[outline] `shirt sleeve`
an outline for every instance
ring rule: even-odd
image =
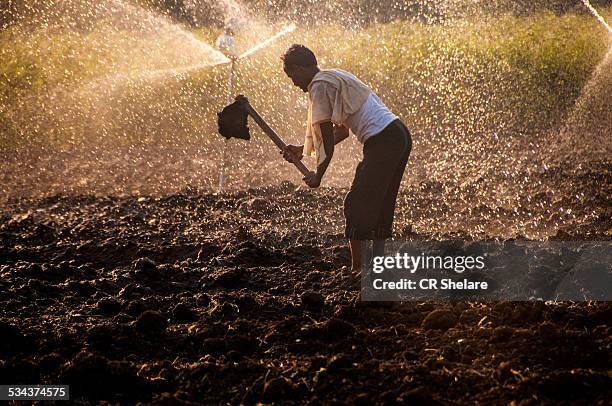
[[[319,81],[314,83],[310,90],[310,95],[312,102],[312,125],[319,124],[331,120],[333,113],[333,105],[336,95],[336,88],[331,84],[323,81]]]

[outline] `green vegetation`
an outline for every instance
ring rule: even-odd
[[[251,97],[273,125],[282,126],[295,135],[301,133],[303,106],[299,93],[283,75],[278,58],[289,42],[302,42],[315,49],[323,66],[336,66],[354,72],[374,87],[378,94],[418,132],[435,133],[448,130],[464,133],[530,133],[560,125],[596,66],[610,45],[610,38],[592,16],[571,14],[559,16],[549,12],[541,12],[528,17],[504,16],[455,20],[441,25],[399,21],[352,30],[344,26],[328,24],[306,30],[301,29],[239,65],[237,91]],[[114,30],[110,32],[50,30],[23,31],[13,26],[0,32],[0,146],[7,147],[71,140],[77,142],[93,135],[122,137],[128,140],[154,138],[160,131],[178,137],[206,137],[215,130],[215,113],[224,102],[226,95],[226,66],[208,67],[167,77],[140,77],[107,97],[102,92],[113,83],[95,85],[96,81],[117,73],[128,75],[145,70],[183,67],[164,57],[162,62],[135,58],[133,50],[151,45],[145,39],[141,41],[128,31]],[[212,43],[219,30],[200,28],[195,33],[208,43]],[[261,37],[255,37],[241,39],[241,43],[253,45]],[[612,6],[602,12],[608,20],[612,19]],[[83,96],[82,88],[88,89],[90,98]]]
[[[558,17],[550,13],[529,17],[514,17],[510,16],[472,21],[461,20],[449,25],[423,25],[400,22],[369,27],[346,41],[339,41],[341,48],[336,55],[323,55],[326,59],[355,72],[370,82],[387,102],[420,127],[430,130],[437,125],[468,131],[477,131],[489,127],[514,131],[527,131],[554,126],[573,104],[594,68],[604,55],[609,43],[606,33],[593,19],[586,16],[567,15]],[[337,37],[337,33],[328,33],[314,38]],[[429,122],[431,117],[438,117],[438,122]],[[319,49],[325,49],[325,43],[320,43]]]

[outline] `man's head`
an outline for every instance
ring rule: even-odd
[[[318,64],[314,53],[309,49],[303,45],[299,44],[294,44],[289,48],[281,58],[283,62],[283,70],[292,81],[297,86],[305,92],[308,92],[308,86],[318,71]]]

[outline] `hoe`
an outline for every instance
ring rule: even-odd
[[[279,136],[264,120],[261,116],[251,105],[247,98],[242,95],[238,95],[234,102],[225,107],[222,111],[218,113],[218,132],[227,139],[233,138],[237,138],[245,140],[250,140],[250,132],[247,123],[247,118],[250,114],[252,118],[281,151],[284,151],[286,144]],[[291,161],[304,176],[310,171],[297,156]]]

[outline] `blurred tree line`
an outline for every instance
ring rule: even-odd
[[[141,6],[169,16],[174,20],[192,26],[222,26],[226,15],[231,15],[230,9],[238,5],[243,7],[250,13],[272,20],[284,19],[306,24],[315,23],[319,21],[364,24],[402,19],[417,20],[426,23],[437,23],[453,18],[477,15],[493,15],[510,13],[517,16],[527,16],[543,10],[548,10],[559,15],[575,10],[587,11],[580,0],[410,0],[403,1],[395,0],[280,0],[274,1],[262,0],[117,0],[137,4]],[[56,0],[43,1],[39,0],[0,0],[0,29],[22,19],[27,19],[28,14],[34,14],[37,7],[51,8],[60,3]],[[591,0],[591,4],[597,8],[612,6],[612,0]]]
[[[407,0],[306,0],[302,1],[288,0],[232,0],[227,1],[209,0],[133,0],[141,4],[167,14],[176,20],[195,26],[222,25],[228,8],[235,4],[244,5],[245,9],[256,15],[262,16],[270,20],[286,19],[300,23],[314,23],[318,21],[366,24],[377,22],[387,22],[397,19],[417,20],[426,23],[438,23],[448,19],[468,16],[510,14],[517,16],[528,16],[540,11],[550,11],[559,15],[575,10],[586,12],[586,9],[580,0]],[[591,0],[591,4],[597,8],[612,6],[612,0]]]
[[[290,16],[293,21],[309,22],[313,19],[333,20],[338,19],[342,21],[351,20],[358,23],[388,22],[395,19],[420,21],[424,23],[439,23],[449,19],[471,16],[509,14],[517,16],[528,16],[540,11],[548,10],[558,15],[564,14],[572,10],[577,9],[587,12],[580,0],[423,0],[338,0],[334,1],[318,0],[310,0],[303,2],[297,2],[290,0],[279,0],[269,7],[267,0],[245,0],[251,4],[267,13],[269,17],[277,17]],[[612,0],[590,0],[595,7],[600,7],[612,5]]]

